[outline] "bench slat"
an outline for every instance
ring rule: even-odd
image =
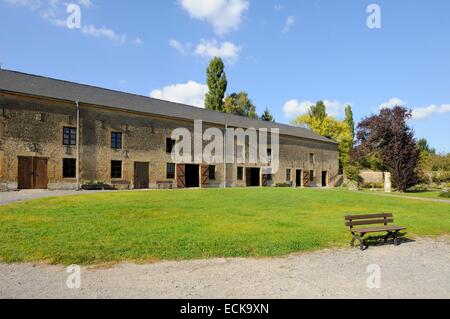
[[[395,221],[391,218],[387,219],[379,219],[373,220],[375,219],[369,220],[362,220],[358,221],[346,222],[346,226],[350,227],[355,226],[370,225],[383,224],[387,224],[392,223]]]
[[[350,231],[357,233],[365,233],[363,234],[372,233],[383,232],[394,231],[398,231],[407,229],[405,227],[395,226],[385,226],[383,227],[373,227],[367,228],[353,229]]]
[[[380,213],[382,214],[378,214],[360,215],[349,215],[345,217],[345,220],[349,221],[350,220],[359,220],[381,218],[392,218],[394,214],[390,213]]]

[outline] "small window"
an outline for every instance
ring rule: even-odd
[[[269,164],[271,161],[272,163],[272,149],[268,149],[267,152],[267,156]]]
[[[315,162],[315,155],[312,153],[311,152],[309,156],[310,164],[314,164]]]
[[[112,161],[111,164],[111,178],[115,179],[119,179],[122,178],[122,161]]]
[[[292,177],[291,173],[291,169],[287,169],[286,172],[286,181],[289,182],[291,181],[291,175]]]
[[[77,136],[76,138],[77,131],[76,133],[76,128],[64,127],[63,130],[63,145],[68,146],[76,146],[77,142]]]
[[[63,159],[63,178],[76,178],[76,160],[74,159]]]
[[[168,163],[167,166],[167,179],[174,179],[175,177],[175,164],[171,163]]]
[[[170,138],[167,138],[166,141],[166,153],[168,154],[172,154],[174,152],[175,148],[176,141]]]
[[[112,132],[111,135],[111,148],[114,149],[122,149],[122,133],[118,132]]]
[[[312,183],[315,179],[315,174],[313,170],[311,170],[310,173],[310,180]]]
[[[237,170],[237,179],[240,181],[244,180],[243,179],[243,167],[238,167]]]
[[[211,180],[215,180],[216,178],[216,166],[209,166],[209,179]]]

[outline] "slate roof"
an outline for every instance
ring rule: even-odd
[[[207,123],[216,124],[223,126],[228,125],[232,127],[261,129],[259,128],[280,128],[280,134],[333,144],[338,144],[329,139],[316,134],[304,128],[275,123],[272,123],[240,116],[227,114],[203,109],[192,106],[156,99],[144,96],[127,93],[81,84],[13,71],[7,70],[0,70],[0,90],[8,92],[12,92],[30,95],[40,97],[44,97],[68,101],[77,101],[80,103],[106,107],[123,110],[188,120],[202,120]]]

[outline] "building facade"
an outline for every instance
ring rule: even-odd
[[[339,169],[338,145],[332,141],[301,128],[259,121],[200,109],[188,106],[115,91],[10,71],[0,70],[0,189],[4,191],[22,189],[75,189],[83,185],[99,181],[119,189],[272,186],[279,184],[287,184],[293,187],[311,187],[332,186]],[[187,164],[174,162],[172,156],[174,145],[171,132],[178,128],[186,128],[193,133],[195,120],[203,120],[203,129],[218,128],[224,132],[227,128],[278,128],[280,132],[280,168],[275,174],[263,174],[261,163],[247,164],[227,164],[207,165],[203,162]]]

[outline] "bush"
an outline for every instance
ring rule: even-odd
[[[275,185],[275,187],[282,188],[287,188],[292,187],[291,183],[279,183]]]
[[[384,184],[382,183],[363,183],[361,186],[362,188],[367,189],[382,189],[384,188]]]
[[[345,170],[345,174],[348,180],[352,182],[354,182],[358,184],[362,183],[362,179],[360,175],[360,168],[354,165],[349,165]]]
[[[432,178],[433,182],[438,184],[445,183],[449,183],[450,181],[450,172],[446,171],[441,171],[439,172],[433,172],[433,174]]]
[[[442,192],[439,196],[439,197],[444,198],[450,199],[450,192],[446,191],[448,192]]]

